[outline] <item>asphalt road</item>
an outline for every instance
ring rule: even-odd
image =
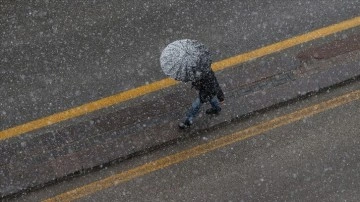
[[[78,201],[325,201],[358,201],[360,197],[360,150],[358,146],[360,141],[359,132],[360,128],[359,124],[360,118],[359,113],[360,102],[358,101],[325,112],[289,125],[269,131],[261,135],[220,149],[136,179],[124,184],[104,190],[84,198]],[[270,118],[274,113],[272,115],[264,114],[265,119]],[[316,98],[311,102],[314,102],[323,98]]]
[[[302,1],[298,0],[284,1],[275,0],[263,1],[165,1],[134,1],[128,2],[116,1],[22,1],[2,0],[0,6],[1,54],[0,65],[0,92],[1,96],[0,109],[0,130],[14,126],[107,96],[161,79],[166,76],[160,70],[158,59],[162,49],[173,40],[184,38],[198,39],[209,46],[213,53],[213,59],[216,61],[319,28],[357,16],[359,12],[360,0],[348,0]]]
[[[360,194],[360,171],[359,126],[360,117],[359,112],[360,102],[357,100],[287,125],[267,131],[263,133],[201,155],[149,173],[145,175],[106,189],[102,189],[92,194],[79,199],[78,201],[327,201],[358,201]],[[146,163],[152,163],[158,159],[214,140],[264,122],[354,91],[360,89],[360,81],[328,91],[281,108],[257,115],[247,120],[223,127],[198,137],[186,140],[168,148],[138,157],[90,174],[33,192],[16,199],[16,201],[36,201],[43,200],[98,180],[106,178]]]
[[[0,126],[1,130],[147,83],[165,78],[159,67],[158,59],[162,49],[171,41],[182,38],[198,39],[209,46],[216,61],[319,28],[360,15],[360,1],[342,1],[328,0],[315,2],[293,1],[172,1],[132,2],[110,1],[106,2],[94,1],[29,1],[25,2],[5,0],[0,3],[1,16],[0,21],[1,39],[0,84]],[[232,145],[133,180],[127,183],[101,191],[80,200],[87,201],[189,201],[216,201],[220,200],[269,201],[336,201],[343,200],[356,201],[359,197],[359,161],[358,114],[359,102],[355,102],[284,127],[269,131],[261,135]],[[247,121],[214,131],[200,138],[180,143],[175,147],[168,148],[83,177],[61,183],[16,199],[16,201],[37,201],[132,167],[236,131],[295,109],[345,92],[349,89],[359,89],[359,83],[281,109],[257,116]]]

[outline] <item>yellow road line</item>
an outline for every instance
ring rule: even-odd
[[[67,120],[101,109],[135,98],[146,94],[166,88],[176,84],[177,82],[171,79],[164,79],[159,81],[133,89],[114,95],[92,102],[58,113],[39,119],[30,122],[11,128],[5,130],[0,132],[0,140],[2,140],[16,136],[57,123],[63,121]]]
[[[77,107],[45,117],[14,127],[1,131],[0,132],[0,140],[2,140],[13,137],[38,129],[57,123],[77,117],[81,116],[88,113],[111,106],[131,99],[169,87],[174,85],[178,82],[170,79],[165,79],[127,91],[89,103]],[[360,25],[360,17],[356,17],[351,19],[332,25],[298,36],[248,52],[213,63],[212,67],[214,71],[219,71],[247,61],[251,60],[273,53],[319,38],[324,37],[348,29],[353,28]]]
[[[195,147],[145,164],[98,181],[89,184],[61,194],[49,199],[45,200],[45,202],[61,201],[71,201],[102,190],[125,182],[144,175],[167,167],[200,155],[234,143],[263,133],[270,130],[298,121],[302,119],[319,113],[345,104],[360,99],[360,90],[355,91],[321,103],[307,107],[289,114],[287,114],[259,124],[238,132]]]
[[[322,28],[309,32],[305,34],[293,37],[289,39],[260,48],[250,52],[231,57],[221,61],[214,63],[212,67],[215,71],[221,70],[247,61],[251,60],[273,53],[304,43],[320,38],[342,31],[355,27],[360,25],[360,16],[345,21]]]

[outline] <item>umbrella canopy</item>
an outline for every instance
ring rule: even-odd
[[[195,40],[184,39],[170,43],[162,52],[160,59],[160,64],[163,71],[166,75],[176,80],[185,82],[192,81],[196,80],[200,78],[202,74],[210,70],[211,61],[209,52],[205,45]]]

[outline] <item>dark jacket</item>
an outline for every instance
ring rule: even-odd
[[[213,71],[212,70],[207,73],[204,74],[199,80],[192,82],[192,87],[199,91],[199,94],[200,102],[203,103],[210,101],[216,95],[220,102],[224,101],[224,94],[217,80]]]

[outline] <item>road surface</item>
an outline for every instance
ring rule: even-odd
[[[47,199],[69,191],[85,191],[85,195],[81,197],[76,201],[356,201],[360,196],[359,156],[360,152],[358,145],[360,141],[359,132],[359,98],[348,100],[351,102],[333,108],[326,102],[359,90],[360,81],[324,92],[281,108],[257,115],[245,121],[238,122],[197,137],[181,142],[176,145],[138,157],[90,174],[27,194],[15,200],[22,201],[37,201]],[[301,119],[279,127],[271,126],[263,132],[237,141],[231,139],[231,144],[207,151],[200,154],[196,150],[190,150],[198,145],[214,144],[218,139],[238,133],[248,128],[256,126],[303,109],[315,106],[320,103],[324,105],[326,109],[309,117],[301,115]],[[153,165],[160,159],[171,159],[173,154],[186,151],[191,151],[185,154],[191,158],[179,161],[175,159],[169,166],[160,166],[154,169],[136,169],[144,164]],[[117,176],[122,174],[129,177],[129,181],[121,182],[117,185],[107,185],[106,180],[112,184],[118,180]],[[145,174],[138,177],[133,176],[145,170]],[[95,186],[87,186],[95,182],[99,183]],[[71,194],[64,200],[73,199]]]
[[[88,1],[84,3],[70,1],[60,2],[19,2],[6,0],[1,3],[1,54],[0,67],[1,85],[0,126],[2,130],[89,102],[165,78],[160,68],[158,59],[162,49],[173,40],[184,38],[197,39],[208,45],[217,61],[320,28],[359,16],[360,1],[339,1],[329,0],[318,2],[288,1],[197,1],[193,2],[179,1],[162,2],[158,1],[147,2],[135,1],[127,3],[111,1],[105,3],[97,1]],[[267,131],[261,134],[174,164],[169,167],[149,173],[141,177],[132,178],[129,182],[97,191],[79,199],[85,201],[216,201],[220,200],[269,201],[279,200],[320,201],[356,200],[359,196],[358,151],[358,101],[354,101],[284,126]],[[42,189],[15,199],[19,201],[36,201],[46,199],[137,166],[218,138],[296,110],[360,88],[356,83],[280,109],[255,116],[244,122],[226,126],[160,151],[139,157],[91,174]],[[277,60],[276,55],[269,57],[271,65],[281,66],[292,65],[293,58]],[[348,32],[341,32],[335,37],[344,39]],[[301,45],[293,48],[292,53],[301,51]]]
[[[23,2],[4,0],[0,6],[1,11],[0,26],[1,34],[0,87],[1,101],[0,112],[1,118],[0,129],[6,129],[86,103],[165,78],[159,65],[159,56],[164,47],[172,41],[183,38],[197,39],[207,45],[213,53],[213,60],[217,61],[320,28],[359,16],[360,0],[349,0],[303,1],[299,0],[239,1],[170,1],[166,2],[155,0],[146,2],[138,1],[125,2],[113,1],[88,1],[84,2],[70,1],[31,1]],[[287,60],[281,61],[286,64]]]

